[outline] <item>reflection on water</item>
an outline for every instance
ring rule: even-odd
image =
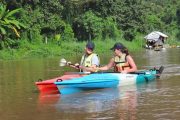
[[[50,107],[52,107],[52,109],[55,109],[61,113],[66,114],[88,114],[86,113],[92,114],[85,119],[117,119],[117,118],[134,120],[137,119],[137,109],[139,98],[140,97],[142,98],[141,94],[152,93],[157,91],[158,90],[159,82],[153,81],[155,82],[151,82],[151,84],[145,84],[133,85],[116,88],[111,88],[98,90],[94,91],[78,93],[77,94],[65,95],[40,95],[39,98],[39,102],[40,108],[41,108],[45,109],[46,108],[41,106],[48,106],[49,104],[50,103],[55,105]],[[68,118],[68,116],[65,117]]]
[[[94,113],[99,112],[110,110],[113,109],[117,109],[117,102],[121,99],[125,99],[128,97],[129,97],[127,93],[120,93],[123,92],[119,89],[117,88],[113,88],[111,89],[104,89],[96,91],[86,92],[80,94],[68,95],[61,96],[61,98],[56,105],[57,109],[61,111],[72,112],[89,112],[87,113],[96,112]],[[127,90],[126,92],[128,92]]]
[[[137,99],[137,94],[138,94],[136,86],[129,86],[127,87],[115,88],[103,89],[94,91],[78,93],[79,94],[64,95],[60,96],[56,95],[40,95],[39,98],[39,102],[40,108],[45,108],[42,106],[46,106],[50,103],[54,104],[56,109],[60,112],[72,114],[75,113],[75,114],[80,113],[78,114],[87,113],[98,113],[102,114],[104,112],[109,112],[108,116],[93,116],[86,118],[89,119],[98,119],[96,118],[103,119],[101,118],[108,119],[113,119],[114,110],[119,112],[118,116],[122,118],[127,118],[127,114],[129,118],[135,118],[136,113]]]
[[[44,110],[41,108],[48,106],[46,105],[51,105],[57,103],[60,98],[60,94],[39,94],[38,103],[38,108]]]

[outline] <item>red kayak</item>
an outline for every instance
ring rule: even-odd
[[[42,93],[43,93],[47,94],[45,93],[50,94],[55,94],[59,93],[57,86],[54,84],[54,82],[59,81],[65,80],[69,80],[73,78],[78,78],[83,76],[86,74],[76,74],[78,73],[74,74],[73,73],[71,74],[66,74],[62,76],[51,79],[48,80],[35,82],[35,83],[38,88],[38,90]]]

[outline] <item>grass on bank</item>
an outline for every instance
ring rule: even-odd
[[[86,43],[84,40],[84,42],[68,41],[69,42],[61,41],[59,44],[55,43],[46,43],[48,44],[43,43],[35,44],[27,42],[29,41],[22,40],[19,45],[19,48],[15,49],[6,49],[0,50],[0,60],[9,60],[20,59],[39,58],[60,57],[65,56],[78,56],[83,54]],[[145,45],[145,41],[142,36],[138,35],[137,36],[132,42],[123,40],[114,40],[110,39],[104,40],[94,40],[95,46],[95,52],[99,54],[100,55],[109,54],[111,53],[110,49],[116,42],[120,42],[124,44],[129,50],[130,52],[139,50],[144,49],[143,46]],[[171,44],[180,44],[179,42],[177,42],[170,40]]]
[[[83,54],[86,43],[85,41],[83,42],[77,42],[75,41],[71,42],[67,42],[63,41],[59,44],[50,43],[46,44],[42,43],[43,44],[33,44],[26,41],[22,41],[21,43],[20,41],[20,45],[18,49],[4,49],[0,51],[0,59],[3,60],[22,59],[47,57],[67,56],[72,56],[81,55]],[[103,41],[97,40],[95,41],[94,41],[96,48],[95,46],[95,51],[99,54],[104,54],[105,52],[109,52],[109,49],[117,42],[121,42],[131,50],[136,50],[140,48],[140,47],[137,41],[135,42],[129,42],[122,40],[116,40],[118,41],[112,40],[105,40]]]

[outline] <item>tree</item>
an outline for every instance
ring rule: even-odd
[[[12,33],[12,30],[19,39],[20,36],[20,32],[19,34],[18,29],[25,28],[25,25],[24,24],[17,20],[15,15],[21,11],[21,8],[16,9],[9,11],[11,10],[7,10],[5,5],[1,5],[0,8],[0,36],[1,40],[4,40],[4,36],[7,35],[7,31],[11,31]]]
[[[125,31],[125,33],[129,32],[127,36],[128,36],[130,32],[129,31],[136,31],[140,32],[144,31],[142,27],[144,23],[144,21],[143,17],[145,14],[145,9],[143,5],[141,0],[109,0],[103,1],[105,0],[100,0],[97,2],[96,11],[98,12],[102,15],[101,16],[105,18],[111,16],[115,19],[116,23],[117,23],[118,29]],[[132,37],[128,38],[128,40],[133,40],[135,36],[133,34]],[[128,37],[124,37],[125,39]]]
[[[76,20],[74,24],[75,24],[74,27],[75,33],[76,31],[77,38],[81,39],[82,40],[91,40],[102,36],[103,24],[103,19],[94,14],[92,11],[89,11],[87,12],[78,18]]]

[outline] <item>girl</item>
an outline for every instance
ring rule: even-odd
[[[118,72],[125,73],[133,72],[137,71],[137,68],[135,63],[131,56],[130,56],[126,47],[121,43],[117,43],[110,49],[113,50],[114,50],[114,56],[115,57],[111,58],[110,62],[106,65],[102,67],[96,68],[97,71],[101,70],[100,71],[108,70],[113,67],[114,67],[114,72]]]

